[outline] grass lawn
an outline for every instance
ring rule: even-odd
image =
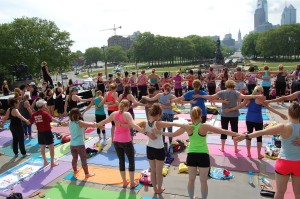
[[[275,71],[279,70],[278,69],[278,65],[282,64],[284,66],[284,70],[287,71],[294,71],[296,67],[297,64],[299,64],[299,62],[268,62],[258,61],[254,62],[253,60],[252,64],[255,65],[257,65],[261,71],[262,69],[263,71],[263,67],[267,65],[268,67],[269,65],[270,70]],[[250,62],[246,63],[249,64],[250,64]]]

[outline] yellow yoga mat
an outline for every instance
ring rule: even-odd
[[[97,183],[102,184],[114,185],[118,185],[122,186],[123,183],[122,178],[121,178],[119,169],[106,168],[102,168],[98,167],[88,166],[89,172],[91,173],[95,173],[95,176],[85,179],[85,174],[82,168],[80,168],[74,177],[78,180],[83,180],[89,182]],[[141,173],[135,173],[134,178],[135,180],[139,180],[141,175],[139,174]],[[129,183],[129,173],[130,172],[126,171],[126,178],[128,181]]]

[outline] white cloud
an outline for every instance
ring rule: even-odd
[[[228,1],[214,0],[207,1],[191,0],[186,1],[178,0],[154,0],[150,1],[132,0],[89,0],[85,1],[55,0],[50,1],[40,0],[0,0],[0,23],[10,22],[15,18],[24,16],[31,17],[37,17],[49,20],[54,21],[60,29],[71,33],[71,39],[75,41],[72,51],[79,50],[84,51],[89,47],[107,45],[107,39],[114,34],[113,30],[103,31],[98,30],[112,28],[114,24],[123,28],[117,30],[117,34],[124,35],[129,35],[138,30],[142,32],[148,31],[155,34],[178,37],[184,37],[193,34],[204,36],[209,35],[219,35],[222,39],[226,33],[231,33],[236,40],[239,28],[244,35],[253,30],[254,13],[257,0],[226,0]],[[284,0],[268,0],[269,12],[269,21],[274,24],[279,24],[282,11],[286,2],[289,6],[290,2],[299,12],[300,4],[300,0],[291,0],[289,3]],[[300,22],[298,13],[298,22]]]

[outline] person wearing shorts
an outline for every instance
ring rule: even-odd
[[[53,167],[58,165],[58,164],[54,162],[54,147],[53,143],[54,143],[53,139],[53,135],[51,129],[51,124],[50,126],[51,121],[57,122],[57,123],[61,124],[61,122],[50,115],[47,111],[46,101],[42,99],[41,99],[36,102],[36,106],[38,109],[38,111],[34,112],[29,120],[31,124],[35,123],[37,128],[38,134],[38,143],[40,144],[41,148],[41,154],[44,160],[44,164],[45,166],[49,164],[46,158],[45,151],[46,146],[48,145],[50,153],[51,162],[51,166]]]
[[[174,133],[162,133],[162,135],[175,137],[180,135],[187,131],[189,137],[189,141],[188,152],[186,161],[187,163],[189,176],[188,187],[189,198],[194,198],[195,181],[197,173],[199,169],[199,174],[201,186],[201,191],[202,197],[200,198],[206,199],[208,196],[208,185],[207,183],[210,166],[210,160],[207,142],[206,143],[207,132],[213,133],[224,134],[234,136],[238,135],[235,132],[215,127],[210,124],[205,123],[204,125],[202,122],[202,111],[200,107],[197,106],[192,108],[190,115],[192,122],[191,129],[189,129],[190,125],[184,125]]]
[[[273,127],[269,128],[249,134],[243,135],[243,134],[235,138],[236,141],[241,141],[245,139],[249,139],[264,135],[276,135],[280,134],[281,138],[281,149],[275,164],[275,178],[277,186],[274,198],[279,199],[283,199],[287,188],[287,184],[290,178],[291,178],[295,198],[300,198],[300,145],[299,141],[300,133],[300,124],[299,120],[300,116],[300,106],[298,102],[293,102],[288,109],[289,122],[284,124],[279,124]]]

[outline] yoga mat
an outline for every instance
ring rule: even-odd
[[[143,109],[134,109],[134,113],[137,114],[146,114],[145,110]]]
[[[93,149],[94,148],[94,144],[98,142],[98,137],[94,137],[96,138],[93,138],[85,143],[85,147],[88,148],[88,147]],[[65,155],[59,158],[59,160],[66,162],[72,162],[73,157],[72,156],[71,152],[70,152]],[[78,157],[78,162],[80,159],[80,157]]]
[[[288,182],[286,191],[284,197],[284,199],[295,199],[295,196],[293,190],[292,182]],[[277,188],[277,186],[276,181],[274,179],[273,184],[273,188],[275,192]]]
[[[52,130],[50,131],[57,133],[66,133],[70,134],[70,131],[68,126],[65,127],[63,126],[59,127],[52,127]]]
[[[264,158],[263,160],[265,163],[266,168],[266,172],[271,173],[275,173],[275,166],[276,160],[272,160],[267,158]]]
[[[38,143],[38,138],[34,138],[32,139],[26,139],[24,142],[25,146],[34,146],[39,147],[40,145]],[[54,146],[59,144],[61,143],[61,139],[57,139],[55,137],[53,141],[55,142],[53,144]]]
[[[97,130],[96,128],[89,128],[85,130],[85,133],[88,134],[93,132]]]
[[[4,131],[0,132],[0,136],[3,137],[8,137],[12,138],[12,134],[10,130],[8,129],[6,130],[2,130]]]
[[[47,185],[54,180],[65,173],[66,172],[71,169],[71,164],[58,161],[59,165],[54,167],[52,167],[48,166],[43,168],[42,170],[31,177],[27,179],[26,179],[22,182],[14,187],[14,191],[22,193],[23,197],[27,197],[36,191]],[[4,192],[0,192],[0,195],[4,196],[8,196],[10,194],[10,190]],[[51,197],[56,199],[58,197]],[[47,198],[49,197],[44,197]]]
[[[119,160],[116,154],[112,153],[100,153],[95,156],[87,160],[88,164],[104,165],[107,166],[119,167]],[[149,164],[147,158],[145,157],[135,157],[135,169],[138,170],[144,170],[149,168]],[[128,168],[128,162],[126,154],[125,156],[126,164],[126,168]]]
[[[147,118],[146,115],[147,114],[143,114],[139,113],[141,114],[135,114],[135,118],[138,119],[143,119]]]
[[[236,199],[249,199],[260,198],[260,193],[259,195],[260,190],[257,184],[258,180],[253,180],[256,187],[255,188],[251,187],[248,183],[248,176],[246,175],[240,179],[226,180],[220,180],[208,179],[208,198],[215,199],[220,199],[224,198],[225,199],[229,198]],[[164,178],[163,186],[165,187],[164,193],[169,194],[176,195],[176,198],[188,198],[188,192],[187,188],[188,180],[188,174],[182,174],[180,175],[169,175]],[[194,193],[196,198],[201,198],[200,183],[199,177],[197,175],[195,182],[195,189]]]
[[[239,116],[239,120],[246,120],[246,114],[242,114]],[[262,114],[263,121],[264,120],[270,120],[270,119],[266,114]],[[218,115],[217,118],[219,120],[221,120],[221,115]]]
[[[239,149],[241,150],[237,153],[235,153],[234,148],[234,146],[225,145],[225,149],[224,147],[225,152],[222,152],[219,150],[221,146],[219,145],[215,145],[212,144],[208,145],[210,155],[216,155],[230,157],[230,156],[235,157],[242,157],[247,158],[247,148],[243,146],[238,146],[238,150]],[[258,158],[257,152],[257,148],[255,147],[251,147],[250,152],[251,152],[252,158]],[[263,154],[263,149],[262,152]]]
[[[248,108],[245,107],[238,110],[242,113],[247,113],[248,112]],[[268,109],[264,108],[262,108],[262,113],[269,113],[270,111]]]
[[[37,172],[41,170],[44,166],[44,162],[42,158],[34,157],[36,158],[31,158],[24,162],[12,168],[5,172],[0,175],[0,191],[3,191],[8,189],[16,184],[33,175]]]
[[[207,137],[207,143],[210,144],[214,144],[221,145],[221,142],[220,135],[214,134],[208,134]],[[263,146],[265,146],[270,142],[272,141],[271,137],[265,137],[267,136],[263,137]],[[229,137],[226,141],[226,145],[229,145],[233,146],[234,145],[234,141],[230,138]],[[256,147],[257,145],[257,139],[255,138],[251,140],[251,145],[252,147]],[[246,146],[246,140],[242,140],[244,141],[238,142],[238,146]],[[263,150],[262,153],[264,152]]]
[[[70,142],[64,144],[62,144],[56,147],[55,146],[54,153],[55,158],[60,158],[70,152]],[[49,150],[46,154],[46,157],[49,158],[50,158],[50,152]],[[91,137],[89,137],[85,142],[89,141],[89,140],[93,138]]]
[[[4,147],[12,143],[12,137],[0,137],[0,147]]]
[[[142,133],[136,133],[136,135],[132,138],[135,140],[147,140],[148,138],[148,136],[147,136]]]
[[[259,172],[259,165],[258,161],[254,159],[244,158],[229,157],[223,156],[210,155],[210,160],[211,166],[224,168],[230,171],[243,171],[247,172],[247,171],[251,170],[254,172]],[[177,166],[181,163],[187,162],[186,161],[187,154],[185,153],[180,153],[178,154],[172,154],[173,158],[174,156],[174,160],[172,163],[173,166]]]
[[[30,146],[25,146],[25,148],[26,152],[32,154],[28,157],[39,157],[40,155],[40,147]],[[8,145],[10,146],[5,146],[7,147],[0,148],[0,152],[1,152],[5,153],[5,157],[6,156],[14,157],[15,155],[12,148],[12,145]],[[20,155],[20,150],[18,149],[19,150],[19,154],[18,157],[22,157],[21,153]]]
[[[44,198],[59,199],[96,199],[100,198],[107,199],[137,199],[141,198],[141,195],[133,193],[131,194],[127,192],[119,191],[111,191],[98,189],[85,186],[80,186],[71,184],[59,183],[58,183],[45,194],[47,196]]]
[[[176,116],[179,118],[190,119],[191,119],[190,114],[177,114]]]
[[[105,133],[107,137],[110,137],[111,135],[111,128],[105,128]],[[92,137],[97,136],[98,138],[97,130],[96,128],[95,130],[87,135],[92,136],[94,136]],[[102,130],[101,131],[101,135],[100,133],[101,137],[103,137]]]
[[[146,155],[146,145],[144,144],[134,144],[135,154]],[[112,145],[111,145],[108,150],[108,152],[115,152],[115,147]]]
[[[72,179],[70,179],[70,176],[67,176],[63,179],[74,180],[86,181],[88,182],[97,183],[107,185],[115,185],[122,186],[123,183],[122,178],[121,178],[119,169],[113,168],[107,168],[91,166],[88,166],[89,172],[94,173],[95,173],[95,176],[91,177],[90,176],[87,180],[85,177],[85,174],[83,168],[82,170],[82,166],[75,175],[75,177],[71,172]],[[139,180],[141,176],[141,174],[137,172],[135,172],[134,178],[135,180]],[[126,171],[127,180],[129,181],[129,173],[130,172]]]

